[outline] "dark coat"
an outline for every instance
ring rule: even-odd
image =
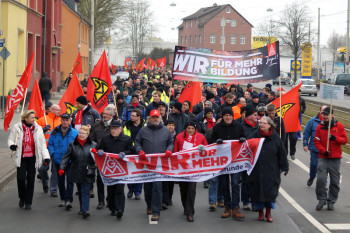
[[[128,105],[127,104],[124,100],[122,103],[118,103],[117,101],[117,106],[118,116],[121,120],[123,112],[124,108]]]
[[[133,149],[133,145],[132,139],[128,136],[124,135],[124,134],[122,131],[119,136],[115,138],[111,134],[105,135],[102,139],[100,145],[98,146],[98,150],[99,149],[105,150],[103,151],[106,152],[118,154],[121,152],[123,152],[126,154],[131,154],[131,152]]]
[[[94,125],[91,135],[91,139],[99,145],[101,141],[104,136],[110,134],[110,129],[112,128],[108,125],[106,128],[102,119],[97,119]]]
[[[281,139],[284,144],[286,139],[286,134],[284,122],[283,117],[281,120],[281,124],[280,122],[280,118],[276,112],[275,117],[273,120],[276,125],[275,131],[277,134],[278,136],[280,133],[280,127],[281,129]]]
[[[300,111],[301,114],[305,114],[304,113],[306,109],[306,104],[304,98],[303,98],[299,96]]]
[[[252,133],[259,128],[259,124],[258,121],[254,127],[248,124],[245,120],[246,119],[242,120],[242,125],[244,129],[245,137],[247,137]]]
[[[89,125],[92,127],[94,126],[96,118],[97,119],[101,119],[101,115],[93,108],[92,108],[89,104],[85,110],[83,110],[82,122],[81,125]],[[72,116],[72,125],[74,128],[75,124],[75,119],[77,112],[78,111],[74,111],[73,115]]]
[[[45,93],[50,92],[50,91],[52,87],[52,83],[50,78],[48,77],[42,77],[41,79],[40,77],[39,84],[39,88],[41,93]]]
[[[278,135],[274,130],[271,136],[267,137],[264,142],[257,162],[256,163],[252,172],[248,178],[249,194],[252,202],[275,202],[277,196],[281,181],[280,175],[281,171],[289,171],[289,166],[286,153],[283,144]],[[250,138],[262,138],[258,128],[252,134],[247,137]]]
[[[227,140],[231,140],[240,139],[241,137],[245,137],[243,126],[235,121],[228,125],[225,124],[223,120],[222,121],[215,125],[213,128],[211,140],[210,144],[211,143],[215,143],[217,139]]]
[[[74,141],[70,143],[66,152],[61,161],[60,168],[64,170],[67,165],[69,160],[71,160],[71,171],[70,182],[75,183],[94,183],[95,179],[95,175],[90,177],[86,176],[87,170],[87,165],[95,167],[95,162],[91,156],[90,149],[94,148],[96,147],[96,143],[92,141],[90,137],[88,137],[83,147],[79,144],[77,136]]]
[[[170,113],[169,116],[171,118],[175,121],[175,130],[177,134],[179,134],[183,132],[189,120],[188,116],[184,113],[176,114]]]

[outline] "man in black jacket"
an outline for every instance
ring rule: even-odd
[[[239,184],[241,177],[241,173],[235,173],[231,175],[231,180],[232,196],[230,196],[229,183],[230,185],[230,175],[223,175],[219,176],[219,185],[221,185],[223,189],[224,197],[225,211],[221,217],[224,218],[228,218],[232,214],[232,218],[239,219],[244,218],[244,215],[240,213],[240,209],[239,205],[240,201],[240,189]],[[244,136],[245,138],[244,130],[243,126],[233,120],[233,111],[229,108],[225,108],[222,112],[222,121],[214,126],[211,140],[219,144],[223,144],[223,140],[231,140],[238,139],[242,142],[245,141]]]
[[[276,106],[272,104],[269,104],[267,107],[267,116],[271,118],[274,122],[276,125],[275,130],[276,132],[280,137],[282,141],[283,145],[284,145],[286,138],[285,126],[284,123],[283,118],[280,119],[279,115],[276,112]]]
[[[169,114],[169,117],[173,118],[175,122],[175,130],[177,134],[179,134],[183,132],[187,123],[189,119],[187,115],[188,114],[182,113],[182,104],[179,102],[175,102],[173,105],[172,109],[172,113]]]
[[[50,98],[50,91],[52,88],[52,84],[51,80],[48,76],[46,72],[43,72],[41,79],[39,81],[39,87],[41,94],[43,102],[48,103],[48,102]]]
[[[299,116],[300,126],[302,123],[302,116],[304,113],[306,109],[306,104],[304,98],[301,97],[301,89],[298,90],[299,99],[300,109]],[[298,131],[297,134],[297,139],[301,138],[301,131]]]
[[[99,149],[98,154],[102,156],[104,152],[119,154],[119,158],[123,158],[127,154],[131,154],[132,145],[132,141],[130,137],[123,134],[123,129],[122,124],[118,121],[112,121],[110,125],[111,129],[110,134],[103,137],[100,144],[97,149]],[[113,185],[107,186],[108,198],[108,206],[111,212],[111,216],[115,216],[119,219],[122,218],[125,207],[125,197],[124,188],[125,184],[115,184]]]
[[[80,96],[76,99],[76,103],[77,109],[72,115],[72,125],[73,125],[75,129],[79,130],[79,128],[83,125],[87,125],[94,126],[96,118],[97,119],[101,119],[101,117],[99,113],[93,108],[89,105],[87,100],[85,96]]]

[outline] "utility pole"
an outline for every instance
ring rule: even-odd
[[[92,0],[91,3],[91,19],[90,19],[92,27],[91,31],[90,40],[90,51],[91,49],[90,58],[90,73],[91,73],[94,67],[94,12],[95,4],[95,0]]]
[[[225,34],[224,29],[225,31],[225,26],[226,22],[225,24],[225,19],[223,16],[222,23],[222,51],[224,51],[225,43]]]
[[[349,24],[350,18],[349,14],[350,12],[350,0],[348,0],[347,18],[347,26],[346,43],[346,63],[345,65],[346,69],[345,73],[349,74],[349,26],[350,22]]]
[[[110,31],[110,27],[109,29],[109,34],[107,42],[108,44],[107,43],[108,47],[108,66],[110,62],[112,65],[111,61],[111,54],[110,50],[111,40]]]
[[[317,50],[317,73],[316,71],[317,77],[316,75],[316,80],[319,80],[320,78],[320,71],[319,73],[320,65],[320,8],[318,8],[318,33]]]

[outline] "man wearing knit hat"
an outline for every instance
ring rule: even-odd
[[[125,107],[123,111],[122,118],[123,122],[125,122],[131,120],[131,116],[132,110],[137,109],[139,109],[142,113],[142,119],[146,120],[146,108],[142,105],[141,105],[139,101],[139,97],[137,94],[133,94],[131,100],[131,102]]]
[[[116,98],[117,102],[117,105],[118,117],[121,117],[124,109],[127,105],[127,104],[124,99],[124,96],[122,94],[118,94]]]
[[[213,111],[215,114],[219,114],[221,113],[221,109],[219,105],[215,102],[215,96],[212,92],[208,92],[206,96],[206,100],[211,102],[212,103],[212,107]]]
[[[177,134],[182,133],[185,128],[185,127],[189,120],[187,115],[183,113],[182,112],[182,104],[179,102],[175,102],[173,105],[172,109],[172,113],[169,114],[169,117],[172,117],[175,121],[175,130]]]
[[[75,129],[79,130],[79,128],[83,125],[88,125],[93,126],[95,122],[96,119],[101,119],[101,117],[99,113],[89,105],[87,100],[85,96],[79,96],[76,100],[76,105],[77,109],[72,115],[72,125],[73,125]]]

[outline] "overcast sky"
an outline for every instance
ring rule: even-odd
[[[154,23],[158,26],[158,36],[167,41],[177,42],[178,34],[177,26],[181,24],[181,19],[195,12],[202,7],[207,7],[212,6],[215,2],[219,5],[230,4],[254,26],[256,27],[268,17],[272,16],[275,21],[280,17],[281,12],[289,1],[283,0],[263,0],[239,0],[235,1],[215,0],[149,0],[155,21]],[[305,0],[303,1],[299,1],[300,4],[306,5],[310,8],[313,21],[312,27],[317,31],[317,23],[318,7],[321,11],[321,45],[326,45],[326,42],[333,30],[338,33],[345,35],[346,31],[347,13],[346,15],[347,5],[347,0]],[[267,8],[271,8],[273,12],[267,12]],[[170,6],[171,3],[176,3],[175,7]],[[253,35],[256,35],[256,31],[253,27]]]

